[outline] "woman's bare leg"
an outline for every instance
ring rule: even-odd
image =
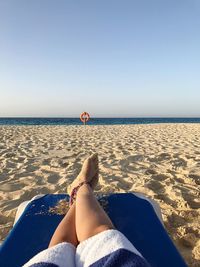
[[[103,209],[98,202],[93,193],[92,189],[89,185],[85,184],[86,185],[81,186],[79,190],[78,191],[76,201],[76,228],[77,238],[79,242],[86,240],[86,239],[106,230],[110,229],[114,229],[114,227],[111,221]]]
[[[91,184],[85,184],[80,187],[77,193],[76,202],[76,217],[75,221],[76,227],[76,232],[78,241],[81,242],[92,236],[109,229],[113,229],[114,227],[111,221],[103,209],[98,202],[93,193],[93,190],[98,182],[98,177],[99,173],[98,168],[98,156],[93,154],[93,159],[89,164],[85,161],[81,172],[78,177],[81,181],[85,181]],[[74,184],[77,183],[75,179]]]
[[[76,210],[75,203],[70,207],[70,209],[69,210],[58,226],[53,235],[50,242],[49,247],[51,247],[63,242],[67,242],[71,243],[75,246],[79,245],[78,244],[75,225],[75,208]],[[68,189],[70,194],[72,189],[77,186],[80,182],[84,181],[86,182],[90,182],[95,175],[97,175],[98,171],[98,156],[95,154],[85,160],[84,164],[83,164],[81,172]],[[92,185],[95,186],[97,182],[97,180],[93,179]]]
[[[101,232],[109,229],[113,229],[114,227],[111,221],[96,199],[93,193],[93,189],[96,185],[98,181],[98,155],[93,155],[84,162],[81,172],[69,188],[69,192],[81,182],[89,182],[90,185],[86,184],[82,185],[77,192],[77,196],[76,201],[72,206],[57,228],[50,242],[49,247],[51,247],[62,242],[67,242],[71,243],[75,246],[77,246],[79,242],[83,241],[88,238]]]
[[[76,247],[78,244],[78,243],[75,226],[75,205],[72,205],[67,213],[58,226],[52,237],[50,242],[49,247],[51,247],[63,242],[67,242],[72,244]]]

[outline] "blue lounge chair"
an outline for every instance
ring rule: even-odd
[[[107,201],[106,210],[117,229],[121,231],[133,244],[138,249],[151,265],[153,267],[183,267],[187,266],[169,237],[163,225],[159,214],[159,210],[147,199],[136,194],[128,193],[123,193],[121,194],[113,194],[102,197],[100,201]],[[49,194],[33,200],[28,203],[20,217],[18,212],[18,219],[10,233],[6,239],[0,247],[0,266],[5,267],[20,267],[36,254],[41,251],[47,248],[50,240],[57,226],[63,217],[63,215],[54,214],[48,211],[50,208],[55,206],[60,200],[65,199],[68,201],[68,195],[62,194],[55,195]]]

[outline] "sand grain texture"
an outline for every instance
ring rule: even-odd
[[[98,193],[119,192],[141,192],[156,200],[160,204],[165,225],[167,230],[190,267],[200,266],[200,136],[200,124],[156,124],[154,125],[127,125],[103,126],[0,126],[0,240],[3,240],[11,229],[17,207],[22,201],[27,200],[38,194],[55,193],[64,193],[65,189],[78,173],[84,158],[93,152],[99,152],[100,168],[100,184],[97,189]]]

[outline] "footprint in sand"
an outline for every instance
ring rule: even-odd
[[[26,172],[31,173],[29,172],[33,172],[39,169],[39,167],[38,166],[30,165],[32,164],[28,165],[25,169],[26,169]]]
[[[7,183],[5,184],[1,184],[0,187],[1,191],[6,192],[11,192],[19,190],[23,188],[24,186],[24,184],[20,183],[21,184],[17,183],[19,184],[13,184]]]
[[[17,179],[15,178],[19,179],[20,178],[27,177],[31,174],[28,172],[24,171],[19,173],[14,174],[14,179]]]
[[[20,197],[20,199],[10,200],[7,201],[4,205],[2,209],[3,212],[9,211],[18,207],[23,201],[28,200],[29,199],[22,200]]]
[[[55,173],[51,173],[53,174],[50,174],[47,178],[48,183],[56,184],[59,180],[61,178],[59,174]]]
[[[130,160],[130,156],[129,158],[128,156],[129,160],[125,159],[119,160],[119,166],[121,170],[126,172],[135,171],[139,171],[141,168],[137,163]]]
[[[116,183],[117,181],[117,188],[121,189],[126,190],[126,191],[131,189],[133,185],[133,183],[131,182],[129,182],[125,180],[127,178],[123,177],[122,177],[114,175],[107,175],[106,178],[107,182],[111,184],[112,184],[112,182]]]
[[[38,188],[34,188],[24,191],[22,195],[21,194],[19,201],[20,199],[20,203],[26,200],[29,200],[35,196],[41,194],[47,194],[51,193],[49,188],[45,187],[36,187]]]
[[[0,173],[0,182],[5,180],[8,179],[8,174],[2,173]]]
[[[177,203],[174,201],[168,196],[167,195],[165,192],[160,194],[159,192],[156,196],[153,197],[156,199],[158,199],[171,206],[176,207],[177,207]]]
[[[59,158],[54,158],[50,160],[50,167],[57,168],[61,167],[60,166],[60,164],[61,162]]]
[[[158,161],[162,161],[171,159],[171,155],[168,153],[162,153],[158,155],[157,159]]]
[[[200,185],[200,175],[193,174],[189,174],[188,177],[192,179],[197,185]]]
[[[35,175],[34,178],[35,181],[37,185],[45,185],[46,183],[45,179],[43,178],[45,177]]]
[[[46,158],[48,159],[45,159],[42,161],[42,165],[45,165],[50,166],[51,159],[50,158]]]
[[[185,234],[181,237],[179,242],[185,247],[187,248],[191,248],[195,247],[196,243],[197,243],[198,239],[195,235],[196,234],[190,233],[186,233],[188,234]]]
[[[161,193],[165,192],[164,186],[159,182],[154,180],[151,180],[147,182],[145,186],[150,189],[157,194],[157,193]]]
[[[144,160],[144,156],[139,154],[137,155],[135,155],[127,157],[128,162],[134,162],[143,161]]]
[[[6,216],[4,216],[0,211],[0,224],[5,224],[9,222],[10,222],[10,218]]]
[[[49,162],[49,163],[45,165],[47,165],[51,166],[49,167],[58,168],[65,168],[69,165],[68,161],[65,160],[67,159],[63,159],[58,158],[50,160],[49,159],[45,161]]]
[[[167,221],[166,224],[167,228],[170,229],[177,228],[183,225],[186,225],[186,221],[185,218],[184,218],[178,214],[177,214],[174,212],[173,211],[171,215],[168,215]]]
[[[192,209],[199,209],[200,207],[200,203],[199,198],[197,199],[198,198],[194,198],[189,194],[187,194],[183,193],[182,195],[184,200],[187,202],[188,206]]]
[[[5,167],[9,169],[16,169],[17,165],[16,163],[9,160],[6,162],[6,163]]]
[[[187,167],[187,161],[182,158],[178,158],[169,162],[171,163],[173,169],[176,169],[180,167]]]
[[[149,155],[148,157],[148,161],[150,162],[154,162],[156,163],[169,160],[171,159],[171,155],[168,153],[163,153],[159,154],[157,156],[153,155]]]
[[[146,170],[145,173],[145,174],[149,175],[153,175],[157,174],[156,170],[150,168]]]
[[[171,178],[164,174],[155,174],[157,175],[152,175],[151,179],[152,178],[154,180],[159,181],[163,181],[169,178]]]

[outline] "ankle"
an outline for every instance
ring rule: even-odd
[[[89,193],[89,189],[91,193],[91,189],[92,191],[91,187],[88,182],[82,182],[72,190],[70,197],[69,205],[72,206],[72,204],[76,201],[77,195],[84,193],[87,194],[85,193]]]
[[[77,192],[77,196],[79,194],[90,194],[92,191],[93,193],[93,191],[89,183],[86,183],[82,185]]]

